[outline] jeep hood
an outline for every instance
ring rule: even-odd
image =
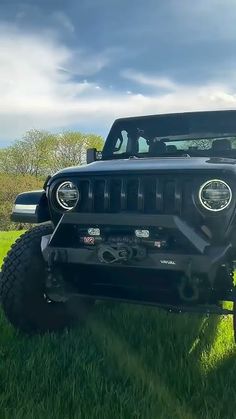
[[[75,167],[70,167],[57,172],[53,177],[53,179],[61,177],[68,177],[82,175],[91,175],[118,174],[127,173],[125,174],[156,172],[162,172],[181,171],[181,173],[199,170],[203,171],[210,170],[232,172],[236,173],[236,159],[191,157],[169,157],[163,158],[135,158],[118,160],[101,161],[97,161],[85,166]]]

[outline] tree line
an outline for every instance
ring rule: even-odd
[[[21,139],[16,141],[10,146],[0,149],[0,173],[19,175],[31,175],[37,177],[45,176],[53,173],[63,168],[71,166],[84,164],[86,161],[86,150],[89,148],[96,148],[100,151],[104,142],[102,137],[94,134],[85,134],[74,131],[67,131],[57,134],[53,134],[47,131],[33,129],[28,131]]]
[[[86,150],[89,148],[96,148],[100,151],[103,145],[103,138],[93,134],[85,134],[73,131],[66,131],[62,133],[55,134],[45,131],[32,129],[25,134],[21,139],[16,141],[10,146],[0,149],[0,230],[7,230],[28,228],[28,225],[18,224],[12,223],[10,219],[13,204],[17,195],[22,192],[37,189],[42,189],[46,177],[65,167],[84,164],[86,161]]]

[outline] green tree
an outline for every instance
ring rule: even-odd
[[[86,150],[89,148],[96,148],[101,151],[104,142],[102,137],[92,134],[84,134],[79,132],[69,131],[65,131],[57,136],[57,146],[55,150],[54,149],[53,168],[54,170],[58,170],[65,167],[74,166],[80,165],[86,163]]]
[[[20,154],[24,153],[27,158],[27,173],[28,173],[37,177],[47,174],[51,167],[51,161],[53,153],[57,146],[57,136],[46,131],[42,131],[33,129],[28,131],[20,142],[19,153]]]
[[[22,145],[21,142],[16,142],[15,144],[7,148],[1,150],[0,153],[0,169],[1,173],[22,174],[27,174],[29,169],[28,162],[28,157],[26,153],[26,151]]]
[[[37,176],[35,177],[46,175],[50,169],[51,157],[57,144],[56,136],[45,131],[31,130],[26,132],[26,133],[22,139],[17,141],[12,145],[4,149],[0,149],[0,172],[19,175],[25,175],[27,174]]]
[[[0,149],[0,172],[5,173],[19,175],[32,175],[36,177],[41,177],[52,173],[65,167],[84,164],[86,161],[86,152],[87,148],[96,148],[100,151],[104,143],[102,137],[92,134],[85,134],[73,131],[66,131],[60,134],[52,134],[46,131],[32,129],[26,132],[22,139],[18,140],[12,145],[4,149]]]

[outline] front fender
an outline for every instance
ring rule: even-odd
[[[30,223],[35,224],[45,222],[50,220],[50,214],[45,190],[39,190],[35,191],[26,192],[22,193],[17,196],[14,204],[11,216],[11,220],[15,222],[26,223]]]

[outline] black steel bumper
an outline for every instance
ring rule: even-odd
[[[51,236],[43,236],[41,245],[43,256],[46,262],[50,261],[52,257],[59,263],[90,265],[102,265],[98,257],[97,246],[84,246],[76,245],[76,234],[79,234],[80,229],[85,229],[91,227],[98,228],[102,231],[108,227],[118,228],[121,227],[135,230],[135,228],[144,229],[156,228],[171,229],[179,232],[194,250],[192,253],[186,252],[179,253],[175,251],[174,253],[167,249],[163,250],[159,249],[148,250],[145,258],[141,260],[131,259],[125,263],[125,267],[163,270],[184,272],[190,274],[198,273],[206,274],[210,279],[214,277],[218,268],[229,260],[232,248],[231,244],[219,247],[212,246],[205,237],[197,232],[178,216],[158,215],[128,214],[105,214],[73,213],[64,214]],[[70,246],[63,244],[69,241],[66,236],[68,231],[73,232],[75,238]],[[118,264],[114,263],[113,268]],[[73,227],[73,231],[69,229]]]

